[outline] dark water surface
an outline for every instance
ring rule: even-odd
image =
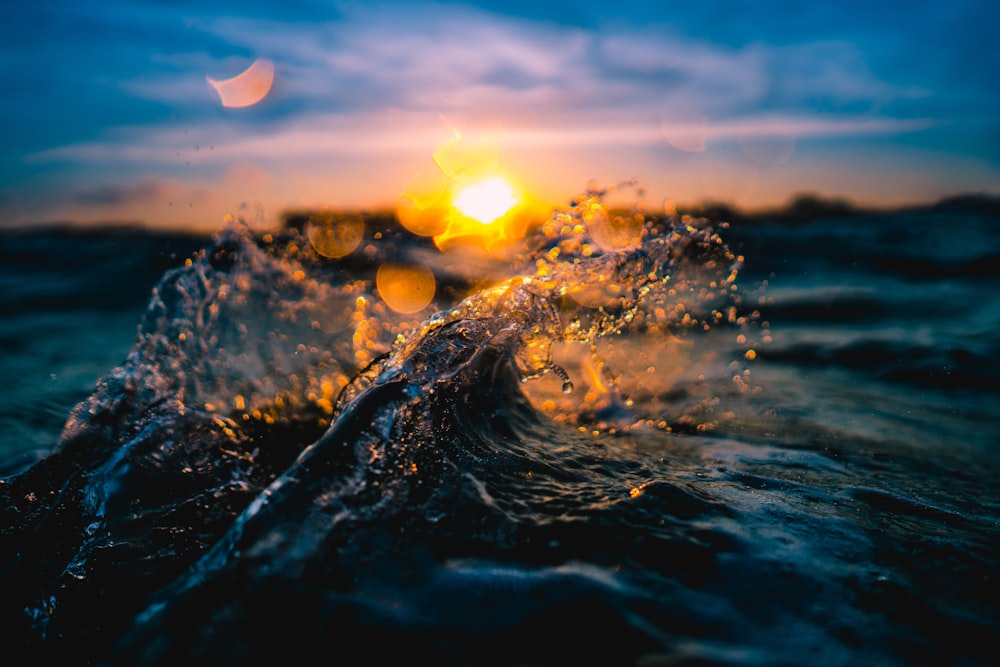
[[[367,216],[362,245],[340,260],[317,253],[315,222],[263,237],[235,223],[210,239],[129,230],[8,232],[0,235],[0,370],[0,573],[6,665],[66,658],[74,664],[256,664],[312,655],[464,665],[981,665],[994,664],[1000,555],[1000,219],[993,209],[964,206],[836,217],[737,219],[633,217],[612,224],[599,198],[581,199],[503,257],[436,248],[382,216]],[[427,271],[379,287],[384,266],[432,268],[435,301],[412,313],[392,299]]]

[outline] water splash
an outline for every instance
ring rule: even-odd
[[[657,363],[669,362],[688,333],[748,324],[747,316],[737,315],[742,299],[736,282],[743,259],[732,252],[710,221],[688,217],[647,215],[639,204],[626,211],[610,207],[605,201],[611,189],[592,189],[543,223],[534,235],[527,237],[507,275],[492,286],[475,292],[454,306],[437,313],[399,342],[382,362],[382,369],[400,363],[431,331],[459,320],[502,318],[521,380],[556,376],[563,399],[558,401],[543,389],[526,387],[526,392],[562,420],[580,422],[614,404],[621,408],[630,403],[622,391],[644,391]],[[611,373],[609,361],[628,354],[637,339],[645,349],[638,356],[649,361],[650,373]],[[587,376],[582,364],[604,369],[610,387],[576,396],[572,377]],[[619,414],[617,428],[625,426],[622,419],[663,421],[659,415]],[[687,368],[697,366],[701,360],[691,360]],[[717,347],[705,354],[718,357]]]
[[[593,455],[584,446],[560,459],[533,442],[552,425],[524,397],[537,380],[554,377],[560,395],[575,406],[566,413],[587,420],[570,372],[556,358],[556,345],[581,345],[590,351],[591,380],[609,396],[619,396],[623,378],[609,372],[599,342],[642,333],[655,336],[707,327],[721,303],[730,303],[738,267],[737,259],[707,224],[647,217],[633,211],[628,224],[619,223],[597,193],[589,193],[566,212],[557,214],[528,239],[516,261],[486,287],[469,286],[467,295],[412,326],[397,319],[399,312],[379,302],[369,283],[357,300],[380,314],[374,322],[357,317],[355,335],[366,326],[395,335],[390,347],[355,374],[338,396],[328,431],[302,451],[293,464],[252,500],[206,555],[140,616],[137,628],[155,634],[189,603],[224,581],[269,581],[280,590],[287,580],[318,576],[319,588],[336,596],[342,571],[351,571],[354,559],[369,557],[354,544],[361,525],[379,535],[385,526],[398,525],[395,550],[422,547],[426,516],[446,535],[467,520],[486,540],[502,542],[526,524],[550,519],[529,509],[526,515],[484,487],[482,465],[499,476],[534,477],[533,493],[546,495],[545,486],[582,485],[568,495],[606,494],[601,480],[587,492],[588,479],[574,470]],[[597,221],[604,219],[635,234],[618,247],[607,240],[622,234],[605,234],[598,245]],[[468,515],[449,513],[463,497],[476,499]],[[144,634],[138,634],[131,646],[145,647]],[[416,546],[406,542],[409,535],[419,536]],[[570,431],[562,441],[578,442]]]
[[[353,219],[352,252],[336,258],[315,243],[316,221],[306,216],[280,233],[258,238],[238,220],[218,234],[215,244],[165,276],[146,313],[132,355],[103,382],[134,387],[137,407],[170,401],[173,410],[202,410],[236,427],[263,421],[308,420],[327,424],[373,378],[404,361],[429,333],[456,320],[497,319],[496,336],[504,336],[525,392],[534,405],[558,421],[606,430],[645,426],[702,428],[721,392],[747,384],[747,364],[733,331],[753,324],[753,314],[745,312],[737,279],[742,263],[721,238],[726,225],[675,214],[652,214],[643,207],[639,184],[628,182],[608,188],[592,187],[536,226],[504,264],[495,257],[477,257],[458,268],[457,253],[445,253],[386,218]],[[402,307],[385,286],[387,270],[423,274],[431,287]],[[85,428],[106,398],[99,392],[74,412],[63,439]],[[635,200],[622,206],[609,203],[635,192]],[[137,413],[124,423],[140,423]]]
[[[529,233],[509,265],[481,263],[481,275],[437,273],[438,291],[420,307],[402,308],[388,303],[375,275],[385,266],[434,266],[422,252],[434,252],[444,267],[448,256],[426,248],[387,221],[367,220],[363,241],[347,256],[333,259],[311,242],[312,221],[257,239],[246,225],[233,220],[212,245],[164,276],[154,293],[127,361],[102,379],[97,391],[72,412],[62,438],[63,449],[101,432],[103,441],[126,443],[159,417],[196,413],[234,442],[247,442],[249,431],[277,423],[309,423],[313,429],[325,429],[366,386],[413,368],[413,354],[432,333],[460,321],[490,321],[481,343],[504,347],[531,403],[557,421],[607,431],[647,426],[700,429],[711,424],[707,415],[725,387],[746,386],[745,373],[732,373],[738,355],[730,327],[745,327],[754,317],[743,313],[737,278],[742,263],[707,220],[674,215],[649,215],[640,203],[621,209],[608,204],[608,196],[636,186],[630,183],[612,188],[592,188]],[[427,373],[451,373],[429,359]],[[723,329],[726,345],[719,346],[711,334]],[[254,447],[231,447],[252,459]]]

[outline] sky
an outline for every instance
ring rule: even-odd
[[[722,202],[750,210],[780,205],[804,192],[876,206],[922,203],[964,193],[1000,193],[1000,41],[994,37],[1000,8],[993,0],[683,1],[322,2],[311,0],[145,1],[8,0],[0,6],[0,128],[0,227],[67,221],[83,225],[121,222],[212,231],[228,213],[268,227],[289,210],[317,208],[363,210],[390,208],[427,182],[458,177],[442,167],[441,147],[486,162],[523,196],[560,206],[593,185],[607,186],[635,179],[646,206]],[[234,107],[223,83],[249,70],[262,78],[232,94],[267,93],[256,103]]]

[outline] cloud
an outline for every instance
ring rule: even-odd
[[[292,126],[246,136],[220,123],[189,129],[175,127],[160,129],[131,128],[108,140],[76,144],[39,153],[31,157],[34,162],[68,161],[93,164],[130,162],[150,165],[176,166],[182,162],[199,167],[224,166],[237,161],[256,161],[273,164],[288,164],[307,159],[333,159],[346,155],[396,157],[430,155],[437,146],[453,137],[456,128],[441,114],[393,112],[373,114],[311,116]],[[929,128],[933,122],[923,119],[909,120],[867,116],[841,117],[762,115],[722,121],[692,120],[690,116],[663,115],[659,121],[642,114],[623,114],[610,126],[599,113],[580,112],[571,118],[512,118],[501,126],[458,128],[466,137],[487,140],[504,149],[514,150],[526,147],[551,149],[596,149],[623,146],[650,146],[666,141],[672,145],[698,136],[703,151],[706,143],[744,138],[789,137],[801,139],[841,136],[897,135]]]
[[[431,149],[446,128],[442,116],[465,132],[488,132],[512,142],[531,141],[556,148],[648,144],[695,131],[712,140],[754,135],[791,134],[802,140],[811,136],[893,134],[927,127],[929,122],[874,115],[874,109],[912,93],[874,77],[856,48],[840,41],[776,46],[757,44],[731,49],[662,29],[619,29],[600,33],[495,15],[468,8],[404,5],[371,9],[353,7],[337,21],[311,23],[225,18],[198,20],[198,29],[234,51],[253,51],[249,57],[215,59],[199,53],[162,55],[157,59],[166,69],[147,77],[122,83],[133,94],[198,111],[189,126],[135,126],[111,129],[98,141],[67,145],[35,154],[34,160],[120,160],[169,164],[198,147],[213,146],[195,157],[204,165],[232,159],[288,159],[323,154],[406,152]],[[258,111],[220,114],[214,92],[204,83],[206,74],[221,76],[244,68],[258,56],[275,61],[275,89]]]
[[[71,196],[74,203],[85,205],[116,205],[149,203],[163,196],[165,188],[161,182],[148,178],[135,183],[105,184],[78,191]]]
[[[618,111],[687,109],[717,118],[764,112],[865,112],[914,93],[875,77],[857,46],[845,41],[806,41],[778,46],[755,42],[736,49],[682,33],[677,28],[620,26],[594,31],[494,14],[472,8],[421,3],[417,5],[350,6],[334,21],[296,22],[234,17],[206,18],[191,22],[196,44],[212,45],[212,52],[162,53],[152,59],[158,68],[123,82],[123,89],[143,98],[176,105],[200,117],[213,118],[212,93],[204,84],[204,77],[224,78],[245,69],[258,56],[275,62],[276,88],[269,111],[255,117],[257,123],[285,121],[310,113],[347,113],[392,108],[485,116],[531,111],[543,115],[600,109]]]
[[[206,26],[216,37],[274,60],[284,80],[287,109],[320,108],[343,110],[395,107],[410,110],[448,111],[460,107],[481,107],[499,103],[510,109],[523,101],[521,96],[573,77],[582,78],[580,60],[590,38],[579,30],[557,28],[468,9],[421,4],[417,6],[401,5],[388,12],[355,8],[337,21],[312,24],[276,24],[267,21],[221,18]],[[492,90],[499,92],[484,99],[481,94]],[[555,102],[550,96],[542,101]]]

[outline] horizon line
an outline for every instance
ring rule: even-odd
[[[838,216],[930,211],[948,204],[981,208],[1000,216],[1000,192],[978,191],[966,191],[929,200],[887,205],[866,204],[845,196],[826,195],[813,191],[805,190],[793,194],[783,204],[746,207],[721,199],[706,198],[694,203],[673,202],[677,215],[690,215],[700,217],[722,213],[737,219],[753,219],[766,217],[783,218],[793,217],[801,219],[805,213],[820,220],[825,213]],[[191,236],[211,236],[227,225],[224,221],[214,230],[180,224],[174,225],[152,224],[141,220],[113,219],[98,221],[62,220],[43,220],[6,225],[0,222],[0,232],[51,231],[85,232],[90,231],[140,231]],[[282,209],[278,216],[281,230],[286,228],[289,218],[321,212],[332,212],[398,218],[397,208],[386,205],[368,207],[320,206],[290,206]],[[554,212],[572,207],[571,203],[562,206],[553,204],[548,210]],[[659,217],[672,215],[665,212],[656,213],[647,211],[647,215]],[[235,220],[240,220],[252,227],[245,219],[233,215]],[[628,207],[624,205],[611,207],[617,209]]]

